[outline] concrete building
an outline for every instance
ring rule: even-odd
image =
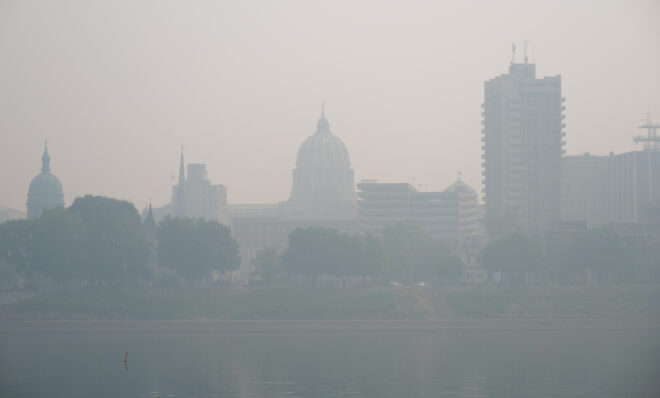
[[[29,219],[38,217],[42,214],[43,210],[53,208],[64,207],[63,192],[62,185],[59,179],[50,172],[50,157],[48,152],[48,148],[46,143],[42,157],[42,164],[41,173],[32,180],[29,186],[27,204],[27,216]]]
[[[608,158],[608,189],[607,193],[608,221],[613,223],[644,222],[643,210],[649,202],[660,200],[660,151],[646,150],[648,151],[635,151],[616,155],[612,153]]]
[[[607,193],[608,189],[608,178],[609,156],[596,156],[586,153],[582,155],[563,156],[561,163],[561,207],[562,221],[585,221],[588,228],[601,227],[609,222]]]
[[[510,214],[519,228],[530,233],[538,235],[549,229],[560,217],[560,162],[563,145],[563,99],[561,95],[561,76],[536,78],[534,64],[511,62],[508,74],[502,75],[485,82],[483,110],[482,163],[486,211],[501,214]]]
[[[358,219],[361,230],[377,233],[381,233],[384,228],[395,223],[404,221],[413,222],[421,227],[434,238],[453,243],[461,236],[473,235],[477,229],[477,195],[475,191],[460,180],[451,185],[444,192],[419,192],[411,184],[403,183],[379,183],[375,181],[364,181],[357,184],[358,190]]]
[[[180,163],[179,183],[173,187],[172,208],[176,217],[202,218],[206,220],[216,220],[222,223],[228,224],[227,209],[227,190],[225,186],[220,184],[216,185],[210,183],[207,174],[206,164],[191,163],[187,165],[187,178],[184,172],[184,162],[182,153]]]
[[[480,220],[479,212],[478,193],[471,187],[463,182],[459,173],[457,181],[445,189],[445,192],[454,192],[457,194],[458,206],[458,220],[459,236],[464,237],[471,237],[479,234]]]

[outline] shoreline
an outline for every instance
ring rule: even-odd
[[[660,331],[660,318],[617,318],[569,319],[531,319],[452,319],[430,320],[213,320],[132,321],[96,320],[17,320],[0,322],[0,334],[79,333],[120,333],[124,332],[167,333],[187,332],[202,333],[262,333],[331,332],[407,332],[496,331],[506,332],[513,331],[638,331],[643,332]]]

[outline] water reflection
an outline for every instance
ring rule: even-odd
[[[232,333],[197,330],[191,325],[190,330],[122,332],[36,333],[2,335],[0,341],[0,397],[118,397],[507,397],[615,397],[656,396],[660,388],[660,344],[654,332],[630,331],[517,331],[374,332]],[[129,368],[127,357],[123,364],[116,359],[126,351],[131,352]]]

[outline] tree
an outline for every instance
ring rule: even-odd
[[[84,243],[84,255],[87,275],[97,283],[112,283],[127,287],[128,281],[148,278],[148,270],[146,266],[148,255],[145,236],[137,209],[129,202],[110,198],[87,195],[75,199],[69,210],[79,216],[86,231]]]
[[[431,259],[430,257],[431,266],[438,281],[442,281],[445,283],[459,279],[462,275],[465,268],[465,265],[461,259],[444,245],[436,245],[431,252]]]
[[[166,217],[160,224],[157,231],[159,263],[175,270],[181,276],[189,281],[198,280],[213,271],[223,272],[236,270],[240,265],[240,258],[238,252],[238,245],[231,235],[230,229],[217,221],[208,221],[200,219]]]
[[[433,239],[422,228],[415,224],[407,222],[401,222],[386,227],[383,234],[383,241],[385,248],[387,271],[390,280],[399,281],[406,281],[410,284],[420,281],[430,282],[437,281],[449,282],[458,278],[463,274],[464,265],[451,249],[441,242]]]
[[[4,260],[0,258],[0,288],[14,288],[18,283],[20,276],[16,266],[8,263]]]
[[[635,259],[632,252],[617,232],[602,228],[600,229],[587,230],[584,234],[576,239],[566,254],[566,265],[573,269],[584,271],[591,268],[599,281],[609,278],[613,281],[627,279],[634,279],[635,270]]]
[[[354,269],[355,269],[354,274],[366,277],[377,277],[382,275],[385,262],[385,255],[383,243],[381,239],[373,234],[368,233],[357,237],[359,240],[359,249],[357,263]]]
[[[46,209],[41,216],[31,221],[31,237],[28,248],[29,258],[34,270],[47,277],[60,283],[69,281],[73,279],[83,279],[88,276],[85,269],[84,247],[86,231],[79,216],[65,208]]]
[[[506,208],[502,210],[488,209],[488,210],[482,220],[483,223],[486,228],[488,235],[495,238],[502,237],[513,233],[516,229],[516,221],[517,217],[515,209],[510,208]]]
[[[521,278],[526,274],[535,274],[540,270],[544,260],[538,243],[532,240],[521,233],[513,233],[497,239],[488,244],[484,249],[482,254],[483,264],[484,268],[490,272],[498,271],[512,276],[521,283]]]
[[[284,255],[283,261],[285,269],[292,274],[298,274],[306,276],[315,283],[320,275],[329,274],[335,274],[334,269],[339,261],[339,251],[337,245],[339,238],[339,234],[336,230],[321,228],[308,228],[306,229],[297,229],[290,233],[289,238],[289,245],[287,250]]]
[[[255,280],[265,283],[269,283],[281,281],[285,280],[285,272],[282,266],[282,253],[274,248],[266,248],[261,250],[257,253],[256,257],[251,260],[250,265],[250,280]]]
[[[29,244],[32,238],[32,220],[11,220],[0,224],[0,260],[2,260],[18,273],[23,274],[29,279],[32,279],[34,271],[31,264],[28,252]]]
[[[383,233],[383,242],[385,250],[386,262],[386,271],[388,279],[395,281],[407,281],[412,285],[415,281],[424,280],[424,276],[421,275],[425,268],[423,262],[424,252],[429,244],[427,243],[429,238],[419,226],[413,223],[407,222],[399,222],[399,223],[387,226]]]
[[[340,233],[335,229],[315,228],[294,230],[289,236],[289,246],[283,257],[283,266],[291,275],[304,275],[315,283],[320,275],[335,276],[340,283],[344,277],[357,276],[366,277],[380,274],[383,261],[382,245],[379,239],[372,235],[352,235]]]

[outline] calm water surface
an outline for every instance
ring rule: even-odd
[[[0,397],[374,397],[660,397],[660,340],[657,331],[516,330],[360,331],[250,331],[236,332],[187,324],[182,327],[170,328],[135,326],[118,331],[109,326],[58,331],[43,325],[34,325],[24,330],[0,332]],[[128,367],[124,367],[123,356],[125,351],[129,352]]]

